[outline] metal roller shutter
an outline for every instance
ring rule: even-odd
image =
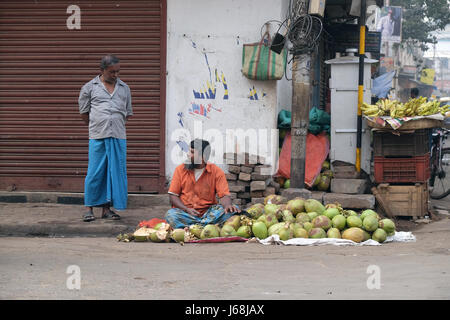
[[[165,183],[164,162],[165,110],[165,70],[166,0],[122,1],[101,0],[89,1],[38,0],[34,1],[0,1],[0,190],[10,189],[32,191],[60,191],[83,192],[88,156],[88,129],[80,119],[78,112],[78,97],[81,86],[99,73],[99,63],[102,56],[109,53],[116,54],[121,60],[121,71],[120,78],[130,86],[132,92],[134,116],[127,124],[128,150],[127,165],[129,192],[163,192]],[[75,21],[71,5],[80,7],[80,29],[70,29]]]

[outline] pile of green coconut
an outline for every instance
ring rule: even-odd
[[[381,218],[376,212],[370,209],[364,210],[359,213],[352,210],[344,210],[339,203],[323,205],[318,200],[297,198],[290,200],[278,195],[270,195],[264,199],[264,204],[260,203],[252,205],[246,209],[250,217],[244,214],[232,216],[221,225],[208,225],[204,226],[197,224],[181,229],[172,229],[167,223],[160,223],[153,228],[140,228],[132,234],[118,236],[118,241],[139,241],[168,242],[173,241],[182,243],[194,240],[236,236],[246,238],[253,238],[264,239],[275,234],[279,236],[280,240],[288,240],[294,238],[330,238],[347,239],[359,243],[371,239],[381,243],[385,241],[387,237],[395,234],[395,223],[390,219]]]

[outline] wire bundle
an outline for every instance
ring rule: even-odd
[[[323,25],[321,19],[317,17],[307,14],[303,14],[298,16],[294,22],[290,26],[288,30],[287,36],[292,44],[290,51],[293,55],[297,55],[306,54],[314,51],[319,44],[320,39],[323,29]]]
[[[278,22],[279,26],[276,33],[280,33],[281,29],[284,25],[285,29],[284,36],[288,38],[291,43],[289,50],[291,54],[296,56],[298,55],[311,53],[316,49],[319,44],[322,33],[324,30],[322,20],[318,17],[307,14],[306,5],[304,1],[294,1],[293,6],[290,0],[287,17],[283,22],[276,20],[268,20],[261,28],[261,35],[265,25],[267,29],[270,22]],[[272,46],[284,46],[284,42],[279,44],[275,44]]]

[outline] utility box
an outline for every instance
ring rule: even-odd
[[[359,57],[355,56],[353,52],[349,52],[348,56],[339,57],[324,62],[331,65],[331,77],[330,81],[331,97],[331,137],[330,158],[331,162],[336,160],[356,164],[357,130],[359,64]],[[361,169],[370,175],[371,149],[371,142],[370,129],[363,119],[362,126],[361,157]],[[371,89],[372,85],[371,76],[371,64],[378,61],[366,58],[364,62],[364,85],[363,102],[371,103]]]
[[[326,4],[326,0],[310,0],[309,3],[309,9],[308,13],[311,15],[320,15],[318,16],[324,17],[324,13]]]

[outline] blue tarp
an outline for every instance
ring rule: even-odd
[[[395,70],[390,72],[386,73],[374,79],[373,82],[372,94],[376,95],[379,98],[387,98],[389,92],[392,87],[392,81],[395,74]]]

